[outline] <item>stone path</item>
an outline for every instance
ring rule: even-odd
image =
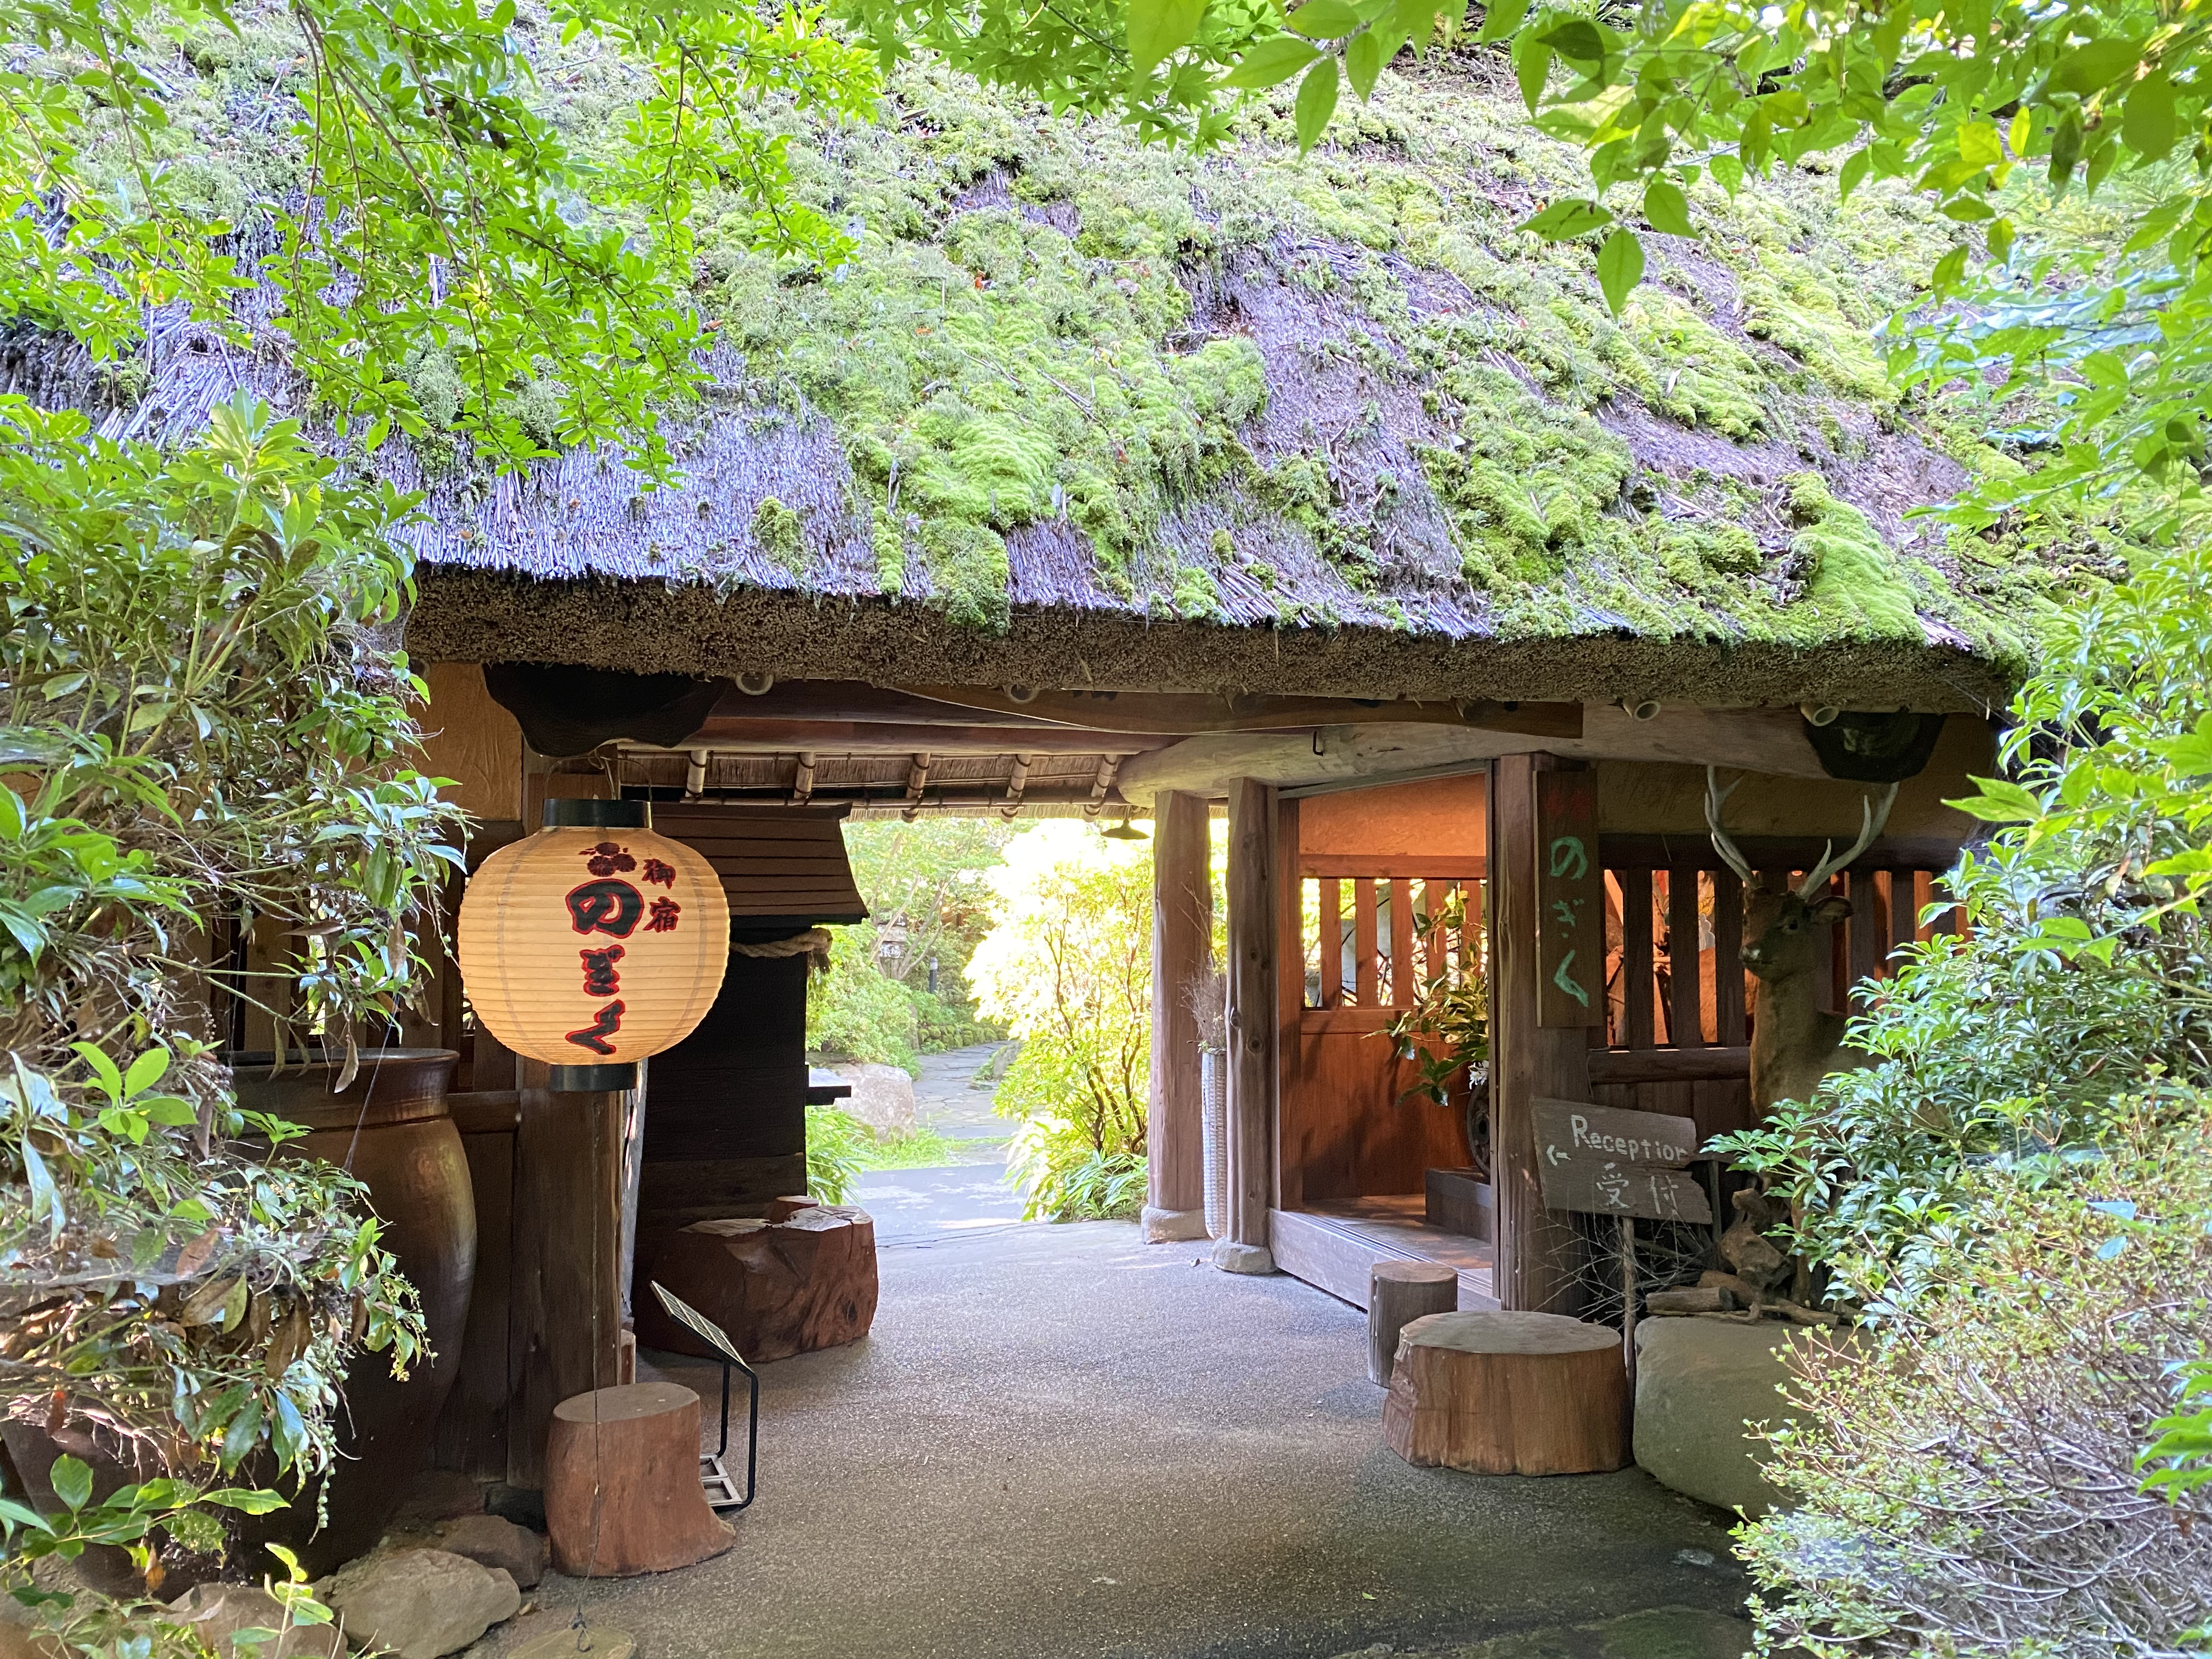
[[[1020,1222],[1024,1196],[1006,1182],[1006,1140],[1014,1125],[993,1113],[991,1089],[975,1086],[977,1073],[991,1063],[1003,1045],[989,1044],[923,1057],[915,1085],[916,1123],[973,1149],[946,1167],[869,1172],[857,1182],[852,1198],[875,1218],[879,1248],[897,1247]]]
[[[726,1555],[682,1573],[585,1585],[550,1577],[533,1594],[537,1607],[475,1650],[488,1659],[568,1624],[580,1593],[590,1618],[631,1632],[644,1659],[1737,1659],[1747,1644],[1743,1578],[1729,1553],[1728,1516],[1666,1492],[1639,1471],[1546,1480],[1483,1478],[1407,1467],[1382,1443],[1379,1390],[1364,1379],[1364,1322],[1356,1310],[1291,1279],[1233,1277],[1198,1263],[1194,1246],[1142,1246],[1131,1225],[1095,1223],[955,1232],[883,1251],[880,1311],[868,1340],[764,1366],[760,1494]],[[640,1370],[684,1381],[712,1402],[717,1373],[692,1361],[647,1353]]]

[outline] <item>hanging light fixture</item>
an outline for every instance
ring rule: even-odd
[[[1100,831],[1102,838],[1123,842],[1140,842],[1148,838],[1137,829],[1130,817],[1124,816]]]
[[[541,832],[493,853],[468,882],[459,919],[459,964],[471,1005],[487,1029],[507,1048],[550,1066],[554,1091],[601,1091],[635,1087],[637,1061],[672,1047],[690,1033],[715,1001],[726,967],[730,931],[727,902],[717,874],[691,848],[651,831],[648,805],[639,800],[547,800]]]

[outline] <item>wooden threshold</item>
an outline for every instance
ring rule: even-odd
[[[1417,1197],[1399,1200],[1353,1200],[1328,1211],[1269,1211],[1271,1249],[1279,1268],[1363,1310],[1367,1304],[1370,1269],[1377,1261],[1434,1261],[1455,1267],[1460,1279],[1459,1306],[1463,1310],[1492,1310],[1500,1306],[1492,1291],[1492,1251],[1480,1241],[1443,1231],[1392,1211],[1410,1206],[1410,1216],[1419,1216],[1422,1200]]]

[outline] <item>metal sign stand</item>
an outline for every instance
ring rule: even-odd
[[[757,1494],[760,1381],[758,1376],[719,1327],[654,1280],[650,1287],[670,1316],[705,1340],[721,1359],[720,1431],[716,1453],[700,1455],[701,1478],[710,1507],[717,1510],[738,1510],[749,1506]],[[724,1462],[729,1449],[732,1366],[744,1372],[749,1386],[748,1446],[744,1496],[738,1497],[736,1484]]]

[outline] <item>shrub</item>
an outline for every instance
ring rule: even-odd
[[[1066,1185],[1078,1170],[1099,1161],[1079,1182],[1084,1193],[1127,1192],[1128,1170],[1144,1160],[1150,1038],[1152,877],[1148,848],[1125,849],[1077,823],[1047,821],[1014,838],[994,880],[993,927],[970,959],[969,974],[982,1012],[1022,1041],[995,1093],[999,1114],[1018,1120],[1009,1176],[1028,1186],[1030,1218],[1064,1218],[1083,1210]]]
[[[806,1039],[809,1048],[864,1062],[898,1066],[911,1073],[917,1070],[917,1024],[915,1002],[904,985],[880,973],[875,960],[877,933],[872,922],[834,929],[829,971],[811,981],[808,994]]]
[[[410,576],[398,533],[410,503],[386,486],[348,486],[298,430],[240,396],[190,445],[167,451],[94,439],[82,415],[40,415],[18,398],[0,398],[0,584],[10,617],[0,648],[0,1392],[8,1412],[73,1445],[134,1450],[164,1472],[99,1526],[146,1528],[125,1539],[155,1583],[164,1541],[197,1551],[221,1542],[220,1528],[191,1501],[240,1508],[275,1502],[222,1486],[260,1448],[302,1486],[335,1456],[343,1376],[360,1346],[385,1349],[399,1375],[421,1352],[422,1323],[357,1182],[331,1164],[257,1156],[244,1136],[282,1142],[288,1127],[240,1110],[210,1039],[209,981],[270,1009],[285,1047],[314,1033],[349,1057],[361,1028],[392,1023],[423,983],[408,930],[434,925],[436,887],[458,858],[439,838],[459,817],[407,764],[416,734],[406,705],[423,691],[389,641]],[[245,915],[289,933],[288,958],[254,975],[198,963],[193,930]],[[90,1596],[38,1604],[64,1646],[152,1640],[138,1609]],[[74,1522],[9,1509],[8,1588],[20,1588],[31,1555]]]
[[[2198,1525],[2191,1420],[2174,1393],[2212,1349],[2212,1149],[2203,1091],[2212,1091],[2212,960],[2200,904],[2212,865],[2212,552],[2148,559],[2130,580],[2056,623],[2044,670],[2022,690],[2003,754],[2008,772],[1960,805],[2004,829],[1946,878],[1966,908],[1968,934],[1917,947],[1852,1032],[1878,1063],[1827,1079],[1814,1097],[1723,1144],[1790,1199],[1802,1249],[1821,1263],[1831,1296],[1874,1327],[1872,1358],[1846,1378],[1800,1382],[1812,1420],[1782,1443],[1774,1473],[1803,1503],[1747,1530],[1742,1547],[1764,1588],[1761,1651],[2063,1659],[2181,1653],[2186,1632],[2212,1612],[2212,1529]]]
[[[2027,1163],[1984,1166],[1960,1182],[1958,1228],[1928,1253],[1927,1286],[1869,1363],[1801,1366],[1791,1391],[1808,1415],[1777,1435],[1771,1477],[1803,1500],[1801,1510],[1771,1516],[1745,1532],[1742,1550],[1765,1595],[1758,1611],[1763,1651],[1789,1649],[1825,1659],[1929,1655],[2094,1659],[2186,1651],[2185,1633],[2212,1618],[2212,1487],[2143,1491],[2134,1470],[2138,1447],[2172,1407],[2174,1370],[2212,1347],[2212,1097],[2189,1093],[2133,1105],[2091,1157],[2063,1169]]]
[[[819,1201],[839,1205],[847,1202],[854,1183],[866,1165],[866,1153],[872,1140],[868,1127],[842,1109],[811,1103],[805,1109],[808,1193]]]

